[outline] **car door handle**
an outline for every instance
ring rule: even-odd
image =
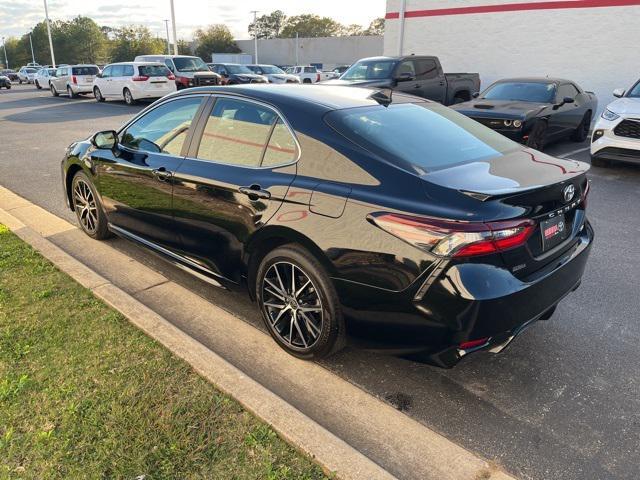
[[[154,169],[152,170],[152,174],[157,180],[161,181],[165,181],[171,178],[173,174],[173,173],[169,171],[164,167],[159,167],[158,169]]]
[[[444,81],[440,81],[439,84],[440,86],[444,86],[445,84],[445,82]]]
[[[260,185],[254,184],[250,186],[239,187],[239,192],[244,194],[248,196],[250,200],[267,199],[271,198],[271,194],[268,190],[263,190]]]
[[[421,87],[421,85],[419,84],[415,84],[414,87],[414,89],[417,89]]]

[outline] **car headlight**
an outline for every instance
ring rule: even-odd
[[[602,114],[602,118],[606,120],[611,121],[618,119],[620,116],[617,114],[607,109],[605,109]]]
[[[503,122],[506,127],[510,127],[512,124],[512,120],[504,120]]]
[[[518,128],[520,128],[522,125],[522,121],[518,120],[514,120],[513,123],[513,127]]]

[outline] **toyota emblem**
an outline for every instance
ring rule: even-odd
[[[573,198],[575,193],[575,189],[574,185],[567,185],[563,190],[563,195],[565,202],[570,202]]]

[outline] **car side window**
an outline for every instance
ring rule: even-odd
[[[124,66],[122,65],[115,65],[112,67],[112,71],[111,76],[114,77],[120,77],[124,75]]]
[[[290,131],[280,117],[275,124],[265,151],[261,166],[272,166],[283,165],[295,161],[297,154],[297,145]]]
[[[278,118],[276,113],[271,109],[253,103],[234,99],[218,98],[208,119],[201,140],[197,155],[198,159],[209,160],[228,164],[255,167],[260,166],[265,149],[274,124]]]
[[[397,68],[396,76],[400,76],[404,74],[409,74],[414,77],[416,73],[415,70],[414,62],[410,60],[406,60],[399,64],[398,69]]]
[[[127,148],[154,153],[163,153],[177,156],[181,154],[183,145],[194,117],[202,101],[202,97],[192,97],[173,100],[163,104],[152,110],[127,127],[120,137],[120,143]]]
[[[124,76],[130,77],[134,75],[134,70],[132,65],[124,65],[123,77]]]
[[[414,61],[415,66],[416,70],[416,80],[424,80],[436,78],[438,77],[438,69],[437,65],[435,61],[430,59],[423,59]]]
[[[112,68],[113,67],[109,66],[105,68],[102,73],[102,78],[108,78],[111,76]]]
[[[559,86],[557,95],[558,101],[562,101],[565,97],[575,98],[577,96],[578,92],[576,88],[573,85],[569,84],[563,84]]]
[[[164,62],[167,67],[168,67],[171,72],[175,72],[175,70],[172,61],[168,59],[167,58]]]

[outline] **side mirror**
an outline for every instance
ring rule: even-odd
[[[562,103],[565,104],[569,104],[574,103],[574,98],[568,97],[564,97]]]
[[[101,73],[99,73],[95,75],[97,76],[95,77],[99,78],[103,78],[103,74]]]
[[[623,97],[625,93],[626,93],[624,89],[620,88],[613,90],[613,96],[619,98]]]
[[[96,148],[106,150],[113,150],[117,144],[118,140],[116,131],[111,130],[106,131],[98,132],[91,138],[91,142]]]
[[[480,94],[479,92],[475,92],[472,94],[472,98],[478,98]]]
[[[409,72],[404,72],[402,73],[396,77],[396,81],[399,82],[413,81],[417,77]]]

